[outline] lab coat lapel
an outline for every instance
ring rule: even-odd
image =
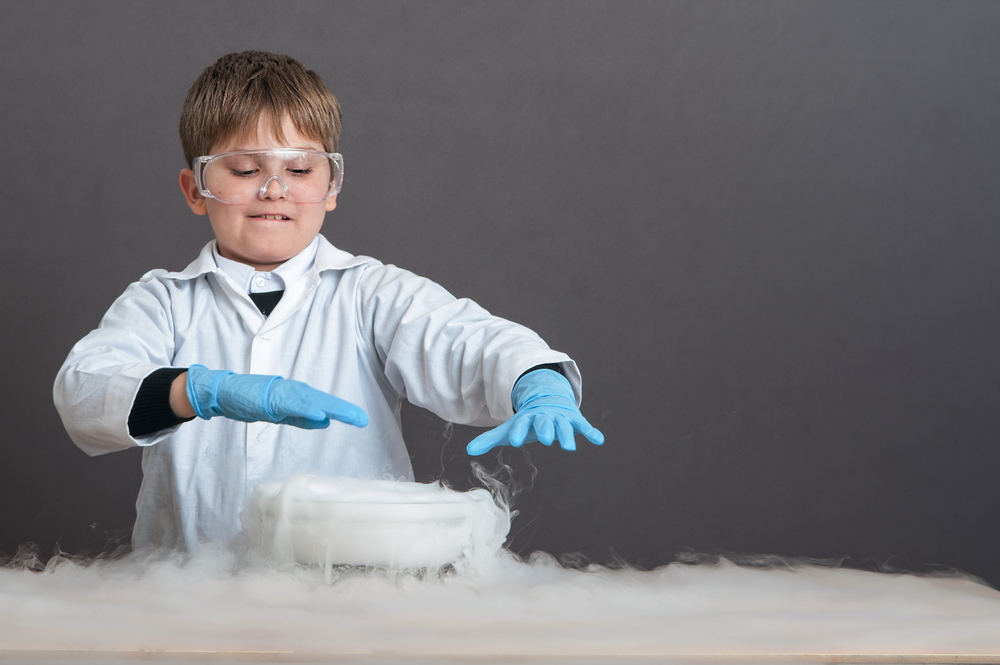
[[[221,291],[239,315],[243,320],[249,331],[256,331],[266,319],[247,294],[235,285],[226,273],[220,269],[215,269],[212,273],[217,291]]]
[[[259,327],[256,334],[263,334],[277,327],[297,312],[308,300],[320,282],[319,274],[312,269],[308,274],[290,286],[286,287],[285,291],[275,308]]]
[[[321,273],[326,270],[341,270],[373,261],[370,257],[352,255],[335,247],[323,236],[319,234],[319,244],[313,268],[305,276],[286,288],[285,292],[275,308],[259,327],[256,334],[263,334],[277,327],[291,317],[308,302],[317,287],[321,282]]]
[[[217,266],[213,254],[213,249],[216,241],[212,240],[204,246],[197,258],[182,271],[166,273],[165,278],[180,280],[197,279],[203,276],[207,277],[218,297],[224,295],[225,299],[229,302],[244,322],[248,330],[257,330],[265,320],[263,315],[250,298],[241,288],[234,284],[227,274]]]

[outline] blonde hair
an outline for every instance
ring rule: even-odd
[[[278,139],[283,140],[281,129],[285,116],[289,117],[300,134],[322,143],[326,152],[335,152],[338,145],[342,114],[339,102],[317,74],[289,56],[258,51],[245,51],[224,56],[205,69],[189,90],[182,109],[180,124],[180,134],[185,158],[190,168],[195,158],[209,154],[214,145],[231,137],[249,137],[255,135],[260,118],[266,116],[270,121]]]

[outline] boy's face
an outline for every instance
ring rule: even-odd
[[[263,197],[246,204],[229,204],[201,196],[191,170],[185,169],[180,172],[180,186],[193,212],[200,215],[208,214],[216,239],[219,252],[223,257],[249,265],[260,271],[272,270],[304,249],[314,238],[322,226],[326,212],[336,208],[336,194],[318,203],[295,203],[288,200],[278,182],[271,183]],[[287,115],[282,124],[283,142],[276,139],[273,124],[264,117],[259,121],[256,136],[248,139],[231,138],[212,146],[211,154],[250,149],[297,148],[325,151],[323,145],[300,134]]]

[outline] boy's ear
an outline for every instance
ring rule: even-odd
[[[195,181],[193,170],[188,169],[184,169],[180,171],[179,182],[180,187],[191,210],[198,215],[205,215],[207,211],[206,199],[201,194]]]
[[[334,210],[336,207],[337,194],[334,194],[325,200],[325,210],[328,212]]]

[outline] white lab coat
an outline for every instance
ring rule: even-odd
[[[192,550],[207,540],[228,545],[240,530],[240,513],[256,484],[301,472],[361,478],[412,479],[412,467],[402,438],[399,417],[402,398],[432,411],[448,421],[481,426],[496,426],[512,415],[510,393],[519,374],[538,364],[561,363],[580,401],[581,379],[575,364],[567,355],[551,350],[533,331],[492,315],[468,299],[456,299],[438,285],[399,268],[338,250],[320,235],[315,262],[303,278],[288,286],[276,309],[265,319],[248,296],[214,261],[211,242],[183,272],[150,271],[118,297],[97,328],[74,346],[55,380],[54,402],[73,441],[90,456],[143,445],[143,479],[138,498],[133,544],[137,549],[156,546]],[[206,421],[198,419],[137,439],[129,436],[127,418],[142,379],[163,366],[186,367],[195,363],[239,373],[276,374],[304,382],[363,407],[371,424],[362,430],[336,421],[323,431],[266,423],[244,423],[219,417]]]

